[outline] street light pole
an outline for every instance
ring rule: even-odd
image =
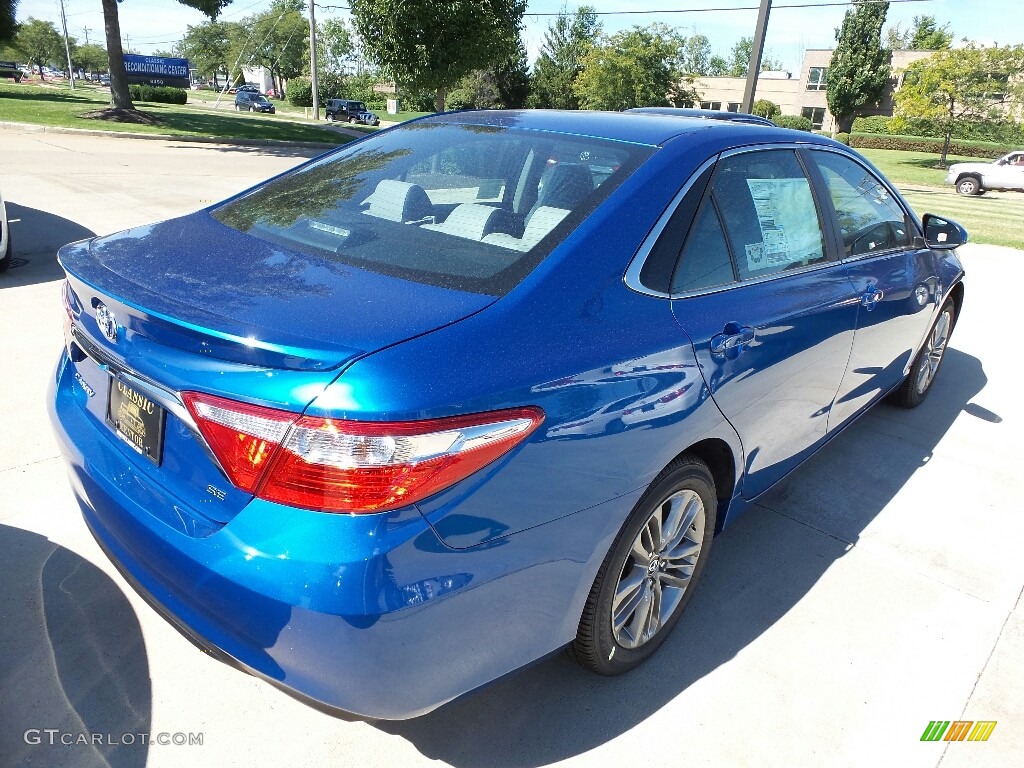
[[[319,104],[317,62],[315,16],[314,10],[315,6],[314,0],[309,0],[310,51],[311,79],[313,120],[319,120]]]
[[[771,0],[761,0],[755,32],[753,40],[750,60],[742,105],[742,110],[748,113],[752,112],[756,89],[756,83],[761,66],[766,32],[771,5]]]

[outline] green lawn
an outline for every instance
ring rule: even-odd
[[[901,191],[905,198],[920,216],[927,212],[948,216],[964,226],[968,231],[972,242],[995,244],[1024,249],[1024,192],[990,192],[978,197],[965,197],[957,194],[951,186],[944,186],[945,169],[936,167],[940,156],[934,154],[891,150],[865,149],[859,151],[881,170]],[[963,158],[949,157],[950,162],[978,162],[978,158]]]
[[[108,90],[89,86],[79,86],[72,92],[65,81],[46,87],[0,82],[0,120],[54,126],[140,133],[211,137],[216,138],[264,139],[342,144],[350,140],[348,136],[321,129],[312,124],[298,121],[288,116],[236,113],[230,107],[214,112],[201,106],[136,103],[139,109],[158,117],[162,124],[153,126],[81,118],[81,114],[108,106]]]

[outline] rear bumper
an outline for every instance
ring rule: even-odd
[[[65,355],[60,360],[50,395],[51,418],[68,465],[71,483],[89,528],[106,553],[143,597],[204,650],[326,707],[373,718],[400,719],[417,716],[551,652],[573,639],[586,594],[614,533],[636,498],[625,497],[495,542],[461,551],[446,547],[417,509],[363,516],[321,514],[254,500],[219,530],[204,536],[191,536],[164,523],[150,508],[161,504],[188,515],[180,500],[131,471],[124,456],[76,401],[71,364]],[[552,542],[560,542],[561,556],[551,557]]]

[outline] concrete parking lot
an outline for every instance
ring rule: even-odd
[[[967,302],[933,393],[921,408],[907,412],[880,405],[781,484],[717,540],[707,576],[673,636],[650,663],[623,678],[603,679],[585,673],[563,656],[553,657],[418,720],[376,724],[324,715],[202,653],[154,613],[126,584],[91,540],[71,495],[46,416],[44,391],[62,342],[59,270],[53,252],[64,242],[188,212],[292,166],[314,151],[0,131],[0,179],[19,261],[0,282],[0,766],[138,766],[323,765],[535,768],[544,765],[891,766],[1015,766],[1024,752],[1024,576],[1019,361],[1006,343],[1015,338],[1016,280],[1024,252],[992,246],[962,248],[968,273]],[[922,743],[921,735],[932,720],[998,721],[988,742]],[[202,745],[126,744],[125,734],[202,734]]]

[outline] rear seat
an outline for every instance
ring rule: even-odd
[[[536,245],[562,221],[570,212],[569,210],[545,206],[540,206],[532,212],[526,224],[522,238],[516,238],[510,235],[502,233],[489,234],[483,237],[483,242],[522,252],[528,251]]]
[[[422,228],[468,239],[480,241],[493,232],[502,215],[502,211],[496,207],[472,203],[459,204],[442,223],[434,224],[423,224]]]

